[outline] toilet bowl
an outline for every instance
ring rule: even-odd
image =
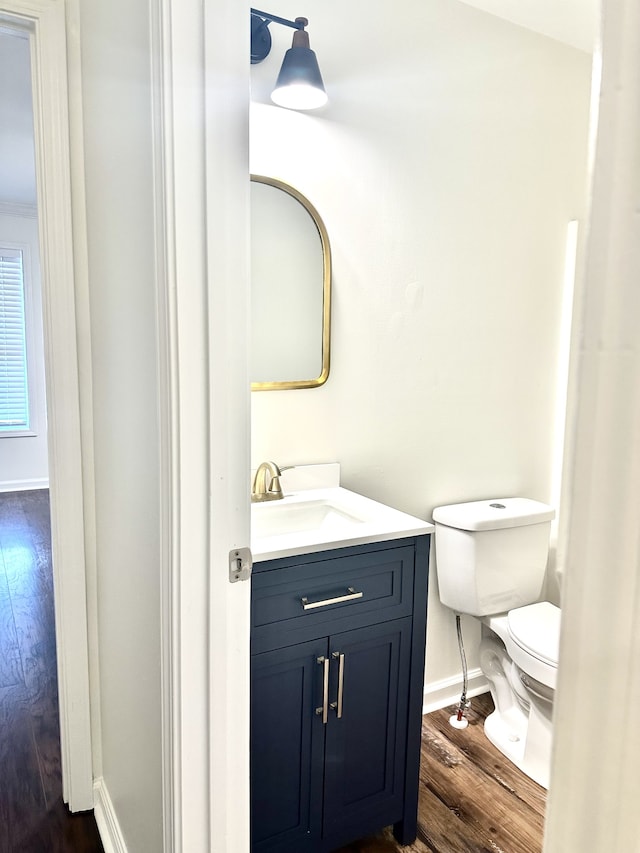
[[[489,740],[518,767],[538,784],[548,788],[551,758],[553,701],[557,675],[560,623],[560,609],[548,602],[541,602],[513,610],[508,613],[485,617],[481,620],[483,627],[480,649],[480,666],[489,683],[495,710],[485,720],[485,732]]]
[[[560,620],[560,609],[551,603],[544,601],[511,610],[507,613],[483,617],[482,622],[502,640],[510,656],[519,668],[525,672],[533,679],[552,689],[556,687],[559,652]]]

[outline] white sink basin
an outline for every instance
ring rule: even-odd
[[[434,528],[432,524],[340,487],[303,490],[285,495],[284,499],[270,502],[251,504],[251,545],[254,561],[258,561],[367,543],[430,533]]]
[[[357,517],[326,499],[303,501],[296,503],[288,503],[284,500],[254,505],[252,509],[252,536],[259,538],[305,532],[335,530],[347,530],[354,525],[362,524],[364,519]]]

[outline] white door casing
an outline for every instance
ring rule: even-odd
[[[163,508],[162,542],[166,565],[162,583],[163,655],[163,749],[164,849],[173,853],[249,853],[249,582],[229,584],[229,551],[249,544],[248,217],[249,181],[248,150],[249,52],[248,8],[222,0],[159,0],[152,4],[155,150],[157,263],[159,288],[159,354],[161,397],[162,492],[169,497]]]
[[[603,0],[602,50],[596,54],[593,129],[593,168],[581,331],[573,356],[578,366],[571,427],[574,449],[569,488],[570,504],[558,689],[554,710],[554,754],[544,850],[548,853],[576,853],[585,849],[617,853],[637,849],[640,832],[639,795],[640,731],[635,717],[640,692],[640,530],[638,512],[640,496],[640,246],[640,6],[636,0]]]
[[[65,6],[62,0],[0,0],[0,22],[27,30],[30,35],[38,208],[42,279],[48,431],[52,548],[55,598],[63,788],[63,796],[72,811],[91,809],[93,805],[85,560],[85,543],[78,364],[77,352],[69,136]]]

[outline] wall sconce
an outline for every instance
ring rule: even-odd
[[[315,52],[310,49],[308,33],[304,30],[309,20],[300,17],[292,21],[251,8],[251,63],[256,64],[264,60],[271,50],[272,38],[268,28],[271,21],[295,29],[292,46],[286,53],[271,98],[276,105],[297,110],[307,110],[316,109],[326,104],[328,99],[320,72]]]

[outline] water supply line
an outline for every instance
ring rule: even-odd
[[[467,693],[468,681],[466,655],[465,656],[461,624],[461,618],[460,614],[456,614],[456,628],[462,668],[463,682],[462,692],[458,706],[457,712],[449,718],[449,724],[455,728],[462,729],[468,727],[468,720],[464,715],[470,704],[467,698]]]

